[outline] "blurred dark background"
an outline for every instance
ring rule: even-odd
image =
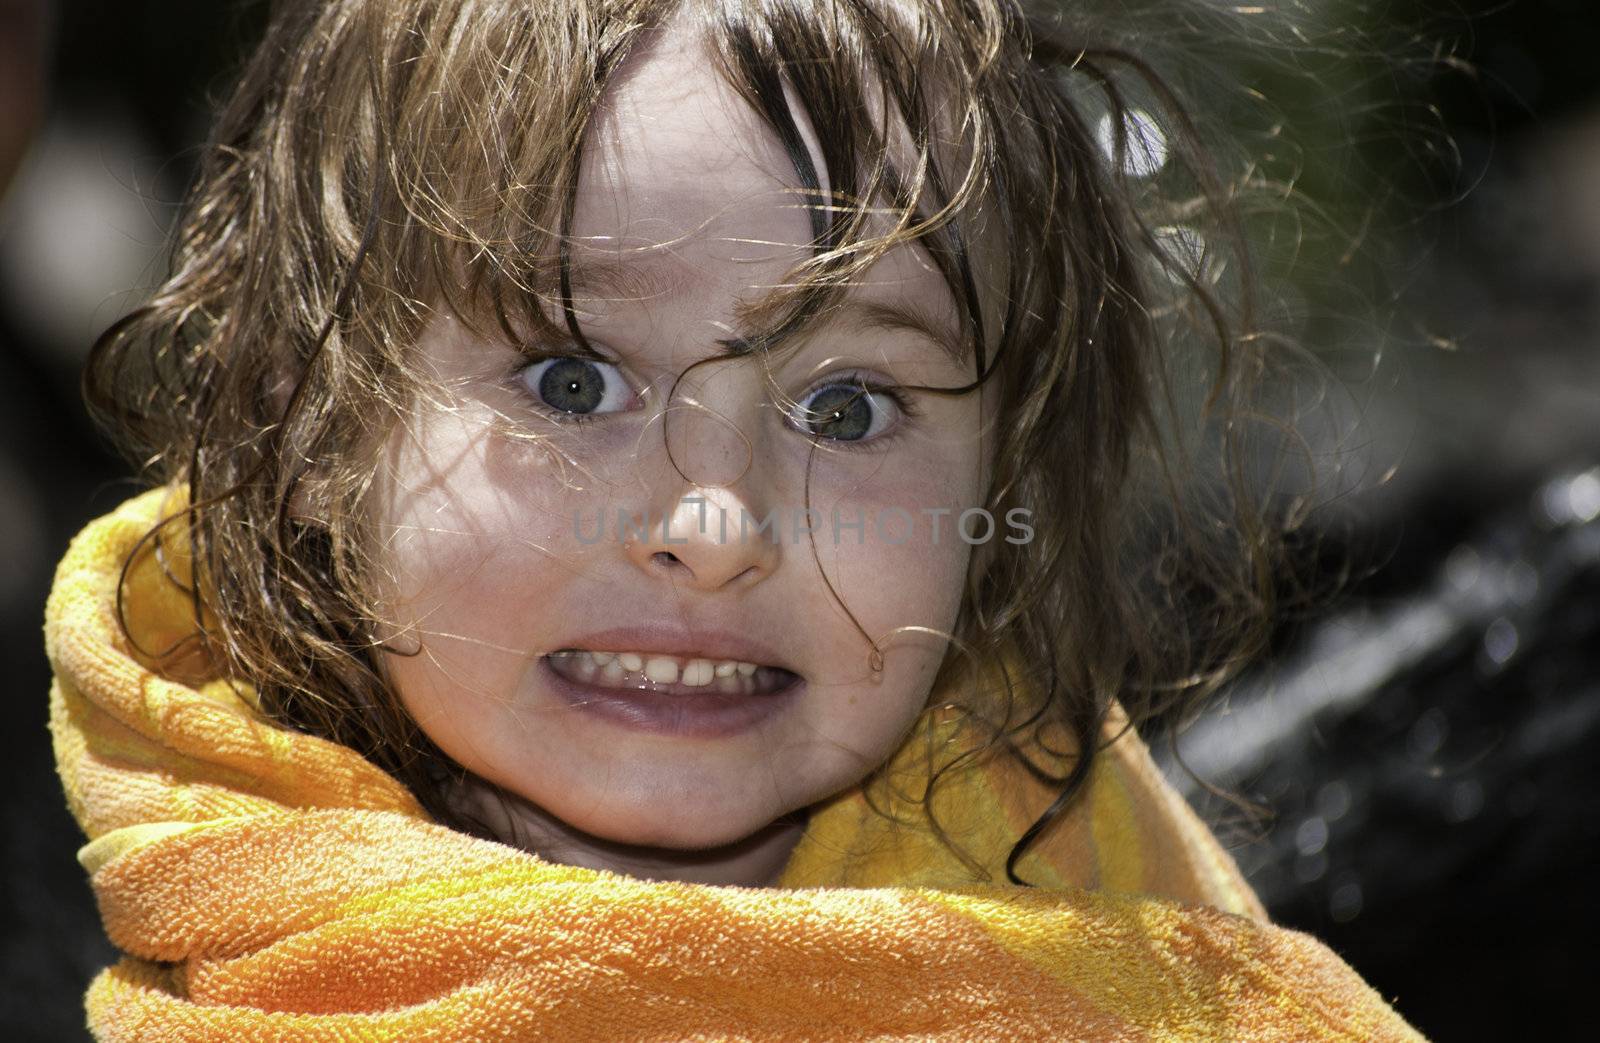
[[[1600,817],[1595,806],[1600,728],[1600,357],[1595,336],[1600,275],[1600,83],[1592,50],[1600,15],[1587,0],[1322,2],[1321,16],[1425,28],[1475,72],[1447,62],[1390,84],[1414,105],[1435,104],[1455,155],[1419,156],[1403,189],[1389,284],[1401,301],[1361,390],[1358,438],[1395,466],[1368,478],[1321,534],[1317,558],[1343,575],[1344,597],[1286,623],[1271,661],[1245,678],[1178,743],[1185,762],[1203,777],[1273,807],[1272,831],[1235,852],[1279,921],[1321,936],[1431,1039],[1556,1039],[1592,1036],[1582,957],[1600,924]],[[73,532],[135,488],[86,422],[75,382],[89,343],[160,275],[162,236],[191,173],[212,105],[260,27],[265,4],[136,0],[118,4],[0,0],[0,187],[0,360],[0,528],[10,552],[0,575],[0,652],[12,670],[16,716],[4,732],[6,796],[1,849],[0,1039],[83,1040],[81,991],[112,958],[75,853],[81,841],[55,778],[45,724],[48,677],[39,624],[51,570]],[[1230,811],[1163,753],[1163,768],[1226,834]],[[1405,141],[1373,134],[1375,159]],[[1363,98],[1382,101],[1383,77],[1367,78]],[[1376,190],[1356,177],[1351,195]]]

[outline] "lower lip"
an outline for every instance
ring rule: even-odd
[[[540,660],[540,669],[551,688],[570,705],[598,717],[639,730],[661,734],[706,738],[724,737],[742,733],[787,710],[796,701],[806,684],[801,678],[782,690],[762,695],[731,695],[722,693],[671,694],[605,687],[571,679],[557,673],[545,658]]]

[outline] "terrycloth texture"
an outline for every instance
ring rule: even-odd
[[[1229,857],[1158,774],[1133,732],[1102,753],[1089,796],[1018,869],[1037,889],[1005,885],[1004,856],[1049,792],[997,759],[962,777],[940,819],[997,883],[976,884],[969,868],[924,831],[887,825],[852,791],[816,810],[776,889],[643,882],[608,872],[568,867],[432,824],[402,785],[347,748],[272,726],[226,684],[158,675],[134,657],[115,620],[115,594],[122,561],[162,510],[159,489],[88,526],[67,551],[46,610],[47,647],[56,672],[50,725],[70,807],[91,841],[81,850],[110,938],[130,955],[95,979],[86,998],[90,1026],[99,1040],[646,1040],[775,1039],[1416,1040],[1421,1038],[1333,953],[1310,936],[1271,926]],[[147,553],[131,569],[124,608],[141,649],[164,649],[189,631],[189,605]],[[892,775],[902,779],[953,726],[941,718],[900,751]]]

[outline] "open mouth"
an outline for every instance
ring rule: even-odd
[[[750,696],[772,695],[787,690],[800,680],[799,675],[784,668],[741,661],[640,653],[562,649],[545,656],[552,671],[568,681],[605,688],[670,695],[694,696],[699,695]]]

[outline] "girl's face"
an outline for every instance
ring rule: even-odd
[[[601,361],[576,358],[574,343],[537,345],[555,360],[533,362],[500,336],[476,335],[440,308],[416,348],[438,387],[396,431],[387,450],[378,499],[396,632],[386,667],[404,705],[446,753],[514,798],[508,812],[528,847],[554,860],[662,878],[760,884],[775,878],[804,823],[793,813],[855,784],[896,749],[926,702],[960,604],[970,546],[955,531],[961,511],[983,503],[988,471],[978,396],[909,395],[909,411],[881,393],[847,404],[852,384],[964,386],[973,372],[928,334],[956,339],[956,307],[945,283],[922,252],[902,246],[877,264],[840,311],[806,331],[796,352],[771,356],[772,395],[759,358],[711,363],[673,381],[737,332],[735,303],[758,299],[809,252],[810,226],[786,152],[679,29],[670,29],[633,58],[613,87],[587,147],[572,232],[575,311]],[[929,332],[885,321],[886,308],[924,316]],[[460,798],[477,812],[499,815],[478,791]],[[873,674],[868,635],[884,650],[881,674]],[[621,279],[584,281],[584,272],[621,271]],[[623,654],[611,661],[567,654],[574,650]],[[820,171],[812,127],[796,111]]]

